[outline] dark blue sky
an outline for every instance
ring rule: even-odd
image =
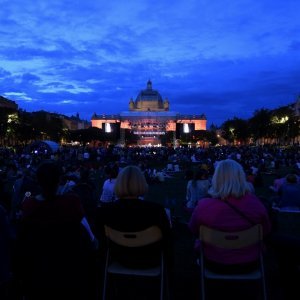
[[[300,1],[296,0],[160,0],[156,1],[144,0],[96,0],[38,0],[34,1],[12,0],[0,0],[0,95],[16,101],[20,108],[30,111],[42,109],[68,115],[78,114],[89,121],[93,113],[117,113],[127,110],[130,97],[135,98],[140,90],[145,88],[147,80],[151,78],[154,88],[170,100],[170,110],[181,113],[206,114],[209,124],[214,123],[219,125],[227,119],[235,116],[243,118],[249,118],[257,108],[274,108],[294,102],[300,93]]]

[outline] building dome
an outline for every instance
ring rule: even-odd
[[[155,111],[164,109],[163,101],[162,97],[159,92],[153,89],[152,86],[152,81],[148,80],[146,89],[140,91],[135,101],[135,109],[142,110],[151,110]]]

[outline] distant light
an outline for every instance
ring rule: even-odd
[[[184,123],[183,126],[183,132],[185,133],[189,133],[190,132],[189,125],[190,124]]]
[[[290,117],[286,116],[280,118],[276,116],[275,115],[272,119],[272,123],[278,124],[282,124],[286,123],[289,119],[289,118]]]
[[[112,132],[111,124],[109,123],[105,123],[105,132],[108,133]]]

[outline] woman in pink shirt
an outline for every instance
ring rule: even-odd
[[[200,225],[204,225],[218,230],[230,232],[244,230],[251,227],[255,224],[261,224],[263,229],[263,234],[266,235],[271,231],[271,225],[267,211],[261,202],[251,191],[251,187],[247,181],[245,173],[241,165],[237,162],[228,158],[218,163],[212,179],[212,185],[209,191],[211,198],[205,198],[200,200],[192,215],[188,226],[194,235],[198,236]],[[256,264],[258,257],[256,247],[249,247],[243,250],[230,251],[208,245],[206,245],[204,250],[205,256],[212,268],[226,271],[240,269],[247,270]],[[199,248],[199,241],[196,241],[195,249]]]

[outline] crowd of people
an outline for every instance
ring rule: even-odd
[[[300,150],[298,145],[284,148],[272,145],[261,147],[243,146],[239,147],[227,146],[208,148],[151,148],[139,147],[127,148],[111,147],[105,148],[63,147],[54,153],[38,151],[29,152],[23,147],[0,149],[0,299],[17,299],[24,296],[26,300],[35,299],[59,299],[64,296],[71,299],[95,299],[98,293],[96,281],[101,277],[99,270],[105,251],[105,241],[104,224],[125,231],[136,231],[145,229],[151,225],[157,225],[163,232],[163,245],[169,268],[173,267],[172,219],[163,205],[152,201],[145,201],[145,196],[153,183],[160,182],[163,193],[163,182],[177,172],[183,173],[182,180],[186,182],[185,210],[191,214],[187,225],[196,240],[201,224],[225,231],[241,230],[256,224],[261,224],[266,243],[273,249],[284,272],[283,278],[288,290],[294,279],[285,275],[289,272],[298,278],[297,269],[299,265],[299,237],[275,235],[272,226],[272,211],[274,207],[300,210]],[[206,255],[212,268],[225,271],[232,269],[247,270],[256,264],[257,254],[252,248],[236,255],[208,247]],[[152,262],[150,258],[155,251],[155,247],[138,252],[116,248],[120,262],[139,265]],[[287,172],[283,177],[276,179],[271,187],[274,196],[264,200],[256,195],[256,188],[263,185],[263,174],[275,173],[280,168],[287,168]],[[147,262],[141,259],[147,251]],[[199,246],[196,241],[195,252]]]

